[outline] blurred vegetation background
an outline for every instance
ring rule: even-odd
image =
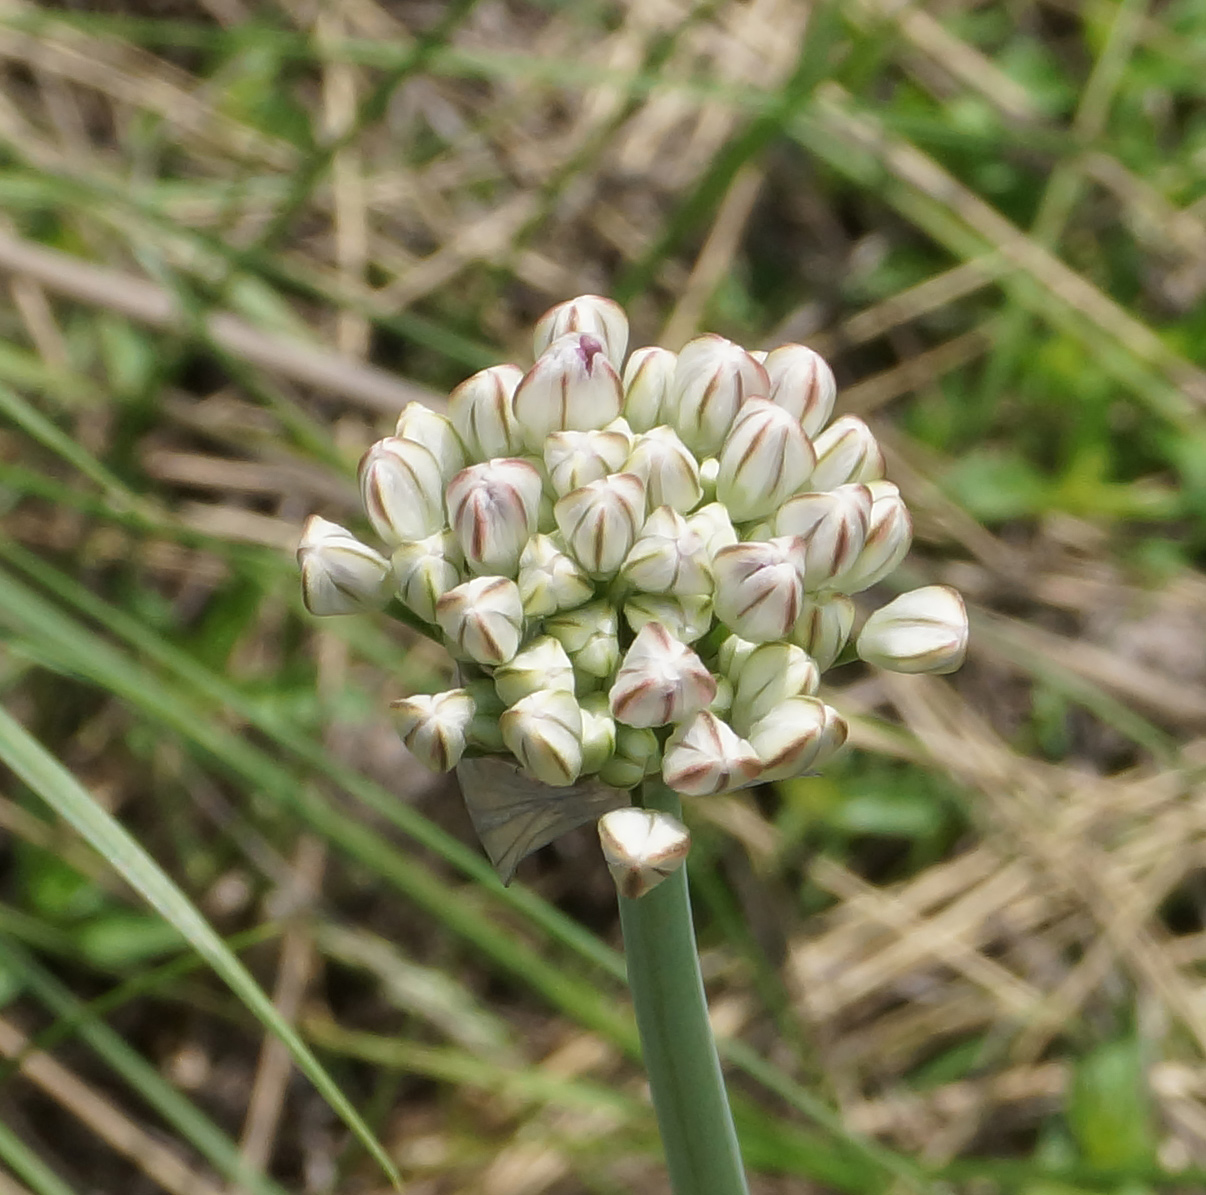
[[[355,459],[410,399],[439,397],[485,363],[529,360],[529,325],[553,301],[594,290],[627,305],[637,346],[717,330],[753,348],[803,340],[830,357],[842,385],[838,408],[870,419],[919,526],[902,585],[955,583],[973,609],[970,663],[945,680],[841,669],[827,698],[851,717],[857,749],[822,777],[692,804],[692,878],[704,964],[755,1192],[1021,1191],[1028,1195],[1206,1189],[1206,115],[1206,7],[1197,0],[451,0],[71,0],[62,6],[2,0],[0,26],[0,1193],[387,1191],[386,1155],[414,1192],[549,1195],[665,1191],[622,980],[613,892],[590,831],[573,834],[526,862],[510,890],[493,880],[450,782],[411,762],[384,713],[392,697],[447,685],[441,651],[375,619],[312,620],[301,610],[291,549],[310,511],[356,526]]]

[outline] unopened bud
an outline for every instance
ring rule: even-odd
[[[628,339],[628,319],[622,308],[612,300],[594,295],[586,295],[555,305],[536,322],[534,336],[534,355],[539,358],[553,341],[568,334],[579,333],[589,334],[599,340],[611,364],[618,370],[623,361]]]
[[[623,790],[630,790],[640,784],[645,777],[657,771],[661,762],[660,745],[653,729],[632,727],[619,723],[614,723],[615,743],[612,756],[603,763],[598,772],[600,781],[611,787]]]
[[[437,772],[448,772],[457,765],[466,747],[466,733],[475,712],[474,702],[465,689],[456,689],[433,695],[419,695],[391,702],[391,710],[398,732],[407,748],[428,769]]]
[[[728,719],[732,711],[735,697],[734,685],[724,676],[717,676],[716,681],[717,689],[716,694],[707,709],[721,719]]]
[[[770,400],[791,413],[810,438],[817,436],[829,421],[836,402],[836,383],[829,365],[813,350],[799,344],[788,344],[775,349],[766,356],[764,363],[771,385]]]
[[[307,519],[296,553],[301,573],[303,599],[309,612],[316,615],[350,614],[383,608],[390,596],[389,564],[384,557],[339,525],[315,515]]]
[[[845,743],[848,733],[847,725],[837,712],[815,697],[799,696],[781,702],[754,724],[749,735],[750,742],[763,766],[762,779],[768,781],[782,780],[802,775],[824,763]]]
[[[391,545],[424,538],[442,529],[444,524],[443,483],[439,462],[429,449],[416,441],[388,437],[373,444],[359,463],[359,479],[362,499],[367,514],[381,538]]]
[[[805,541],[797,537],[779,537],[766,542],[741,543],[720,549],[713,559],[715,586],[715,615],[735,634],[758,643],[785,638],[794,626],[803,603]]]
[[[607,812],[598,821],[599,838],[606,863],[620,895],[634,901],[649,892],[681,867],[687,858],[690,846],[690,835],[685,825],[678,819],[664,812],[628,807]]]
[[[862,419],[850,415],[840,417],[814,438],[813,445],[818,461],[810,480],[811,487],[818,490],[830,490],[846,483],[864,483],[881,479],[884,475],[885,461],[874,435]]]
[[[820,672],[814,661],[800,648],[791,643],[776,642],[759,645],[743,662],[735,687],[732,724],[738,733],[749,735],[752,725],[786,699],[815,693],[820,681]]]
[[[766,397],[769,392],[769,381],[765,369],[739,346],[718,335],[705,335],[690,341],[679,353],[674,379],[665,416],[689,448],[699,457],[716,455],[723,443],[742,404],[750,397]]]
[[[544,620],[544,631],[558,640],[565,649],[578,673],[597,679],[607,678],[614,672],[619,659],[618,616],[615,608],[602,601],[588,604]]]
[[[945,674],[957,670],[963,662],[968,641],[968,622],[965,605],[957,591],[947,586],[937,585],[925,587],[903,594],[870,615],[858,637],[856,647],[860,658],[879,667],[896,672]]]
[[[486,666],[497,666],[511,660],[520,646],[524,623],[522,604],[516,582],[502,577],[476,577],[455,587],[439,598],[436,605],[436,620],[447,637],[450,647],[454,652]]]
[[[466,745],[486,754],[495,755],[504,753],[506,749],[498,722],[505,707],[498,696],[492,678],[482,678],[466,682],[463,687],[474,701],[474,714],[466,730]]]
[[[691,529],[682,515],[669,506],[659,506],[646,520],[631,550],[624,561],[620,574],[625,581],[646,593],[682,595],[710,595],[712,590],[712,575],[703,542],[699,534]]]
[[[675,637],[662,624],[650,623],[641,628],[625,655],[609,694],[611,712],[618,721],[631,726],[652,727],[681,721],[697,711],[706,708],[715,695],[715,680],[695,652]]]
[[[838,658],[850,637],[855,615],[854,603],[843,593],[827,593],[808,596],[789,639],[808,653],[822,672],[829,668]]]
[[[660,623],[680,642],[690,644],[702,638],[711,629],[713,618],[713,602],[709,595],[665,596],[634,592],[625,599],[623,609],[625,621],[634,632],[638,632],[649,623]]]
[[[739,681],[741,670],[748,659],[759,645],[736,635],[730,635],[720,643],[717,653],[717,667],[720,674],[728,678],[734,685]]]
[[[690,515],[687,521],[690,528],[701,536],[709,559],[714,558],[719,549],[738,543],[739,538],[727,509],[721,502],[711,502]]]
[[[815,591],[829,586],[835,579],[853,566],[864,547],[872,504],[871,492],[864,484],[844,484],[832,490],[796,494],[785,503],[775,516],[774,525],[777,534],[800,536],[806,544],[804,565],[806,589]]]
[[[558,527],[569,550],[588,573],[594,578],[608,578],[615,575],[632,546],[645,518],[645,485],[635,474],[622,473],[609,476],[572,492],[556,502],[554,512]]]
[[[604,430],[554,432],[546,438],[543,448],[543,458],[552,488],[559,498],[574,490],[622,470],[631,448],[633,437],[618,428]]]
[[[456,474],[447,487],[447,507],[450,524],[457,537],[470,570],[479,574],[514,576],[518,570],[521,553],[536,529],[542,482],[539,472],[528,462],[513,458],[502,458],[469,466]]]
[[[580,707],[572,694],[561,690],[540,690],[524,697],[501,715],[500,725],[504,743],[530,776],[553,787],[566,787],[577,779],[582,769],[582,717]]]
[[[715,715],[704,709],[672,733],[665,746],[662,769],[663,780],[671,789],[688,796],[713,795],[744,787],[758,778],[762,766],[753,746]]]
[[[390,559],[399,597],[405,605],[426,622],[434,623],[436,604],[440,597],[462,581],[460,565],[463,559],[456,537],[449,531],[441,531],[429,537],[403,544],[396,548]]]
[[[610,713],[606,694],[595,692],[583,696],[580,701],[583,728],[582,741],[583,760],[582,774],[597,773],[603,765],[613,754],[616,741],[616,725]]]
[[[450,420],[427,407],[422,403],[415,401],[406,405],[398,419],[395,432],[396,437],[421,443],[431,452],[438,462],[442,478],[446,483],[466,465],[465,449]]]
[[[677,355],[669,350],[654,346],[635,350],[629,357],[624,373],[624,415],[635,432],[644,432],[668,421],[668,397],[677,365]]]
[[[573,334],[560,337],[549,345],[520,382],[513,399],[514,416],[529,451],[541,453],[546,436],[560,430],[588,430],[602,428],[620,415],[622,396],[620,380],[599,339],[589,334]]]
[[[834,580],[834,586],[844,592],[853,593],[865,590],[891,574],[907,555],[912,539],[912,520],[896,486],[886,481],[870,482],[867,487],[873,498],[864,545],[854,562]]]
[[[745,522],[772,514],[809,479],[816,461],[811,443],[792,414],[768,400],[751,398],[741,407],[720,452],[716,495],[735,522]]]
[[[508,662],[495,669],[493,676],[496,691],[505,706],[511,706],[527,695],[542,689],[559,690],[573,693],[575,685],[574,669],[568,655],[558,640],[546,634],[531,641]]]
[[[448,401],[449,418],[467,452],[469,459],[478,461],[515,456],[522,450],[522,440],[514,419],[512,402],[514,393],[524,372],[513,364],[487,367],[453,389]]]
[[[594,587],[579,564],[560,549],[553,538],[547,535],[537,535],[528,541],[520,557],[517,581],[525,614],[530,618],[540,618],[579,606],[588,601],[594,592]]]
[[[624,465],[624,470],[640,477],[646,483],[647,499],[650,507],[668,506],[682,513],[692,510],[699,502],[703,493],[698,465],[694,456],[673,430],[667,426],[657,426],[638,436]]]

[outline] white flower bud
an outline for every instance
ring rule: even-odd
[[[573,693],[575,685],[574,670],[569,657],[561,643],[552,636],[546,635],[532,640],[507,663],[496,668],[493,674],[495,690],[504,705],[511,706],[524,697],[539,690],[562,690]]]
[[[534,336],[534,356],[540,357],[554,340],[572,333],[586,333],[599,340],[610,362],[618,370],[623,361],[628,339],[628,319],[622,308],[612,300],[594,295],[586,295],[555,305],[536,322]]]
[[[694,456],[669,426],[657,426],[638,436],[623,466],[624,471],[636,474],[645,482],[650,507],[669,506],[683,514],[691,510],[699,503],[703,493],[698,466]]]
[[[544,442],[543,458],[552,489],[558,497],[563,497],[570,492],[623,469],[633,441],[632,436],[619,429],[617,420],[614,431],[610,428],[588,431],[561,431],[550,434]]]
[[[625,581],[646,593],[684,595],[710,595],[712,590],[712,576],[702,538],[690,528],[683,516],[669,506],[659,506],[647,519],[623,564],[620,575]]]
[[[613,754],[616,741],[616,725],[609,711],[607,697],[604,693],[594,692],[582,697],[580,704],[583,727],[582,742],[583,759],[582,774],[597,773],[603,765]]]
[[[580,775],[582,768],[582,717],[580,707],[572,694],[561,690],[540,690],[524,697],[500,716],[500,727],[505,744],[530,776],[553,787],[564,787],[572,784]]]
[[[737,732],[748,736],[754,723],[787,699],[816,693],[821,674],[814,661],[798,645],[782,642],[760,644],[744,661],[735,685],[732,724]]]
[[[388,562],[375,550],[360,541],[342,526],[315,515],[306,520],[297,551],[297,558],[300,565],[303,600],[310,613],[321,616],[354,613],[383,608],[389,599],[391,586]]]
[[[716,681],[694,651],[677,639],[662,624],[650,623],[641,628],[625,655],[609,693],[610,709],[617,721],[636,727],[653,727],[681,721],[697,711],[706,708],[715,695]]]
[[[846,595],[839,593],[827,593],[808,597],[789,639],[810,655],[822,672],[829,668],[838,658],[850,637],[855,615],[854,603]]]
[[[882,452],[868,426],[859,417],[847,415],[838,419],[814,438],[813,445],[818,460],[809,483],[816,490],[829,490],[847,483],[864,483],[880,479],[884,476],[885,464]]]
[[[781,537],[765,542],[742,543],[720,549],[713,558],[715,585],[715,615],[735,634],[758,643],[785,638],[795,624],[803,603],[805,541],[797,537]]]
[[[406,405],[398,419],[395,432],[395,437],[421,443],[431,452],[438,462],[442,478],[446,484],[466,463],[465,449],[450,420],[416,401]]]
[[[782,701],[754,724],[749,734],[749,740],[764,768],[760,778],[766,781],[782,780],[802,775],[824,763],[845,743],[848,733],[847,725],[837,712],[815,697],[801,696]]]
[[[615,733],[615,744],[612,756],[599,768],[598,775],[601,782],[617,789],[629,790],[637,786],[647,776],[659,770],[661,761],[660,746],[654,731],[649,728],[638,728],[613,722]]]
[[[373,444],[360,461],[359,478],[362,500],[367,514],[381,538],[392,547],[400,543],[425,538],[444,527],[443,484],[439,462],[429,449],[416,441],[388,437]]]
[[[558,430],[588,430],[602,428],[620,415],[622,396],[620,380],[599,339],[589,334],[570,334],[553,341],[524,376],[513,397],[513,412],[524,442],[530,451],[540,453],[547,435]]]
[[[808,437],[815,437],[828,422],[835,406],[837,388],[833,374],[827,363],[813,350],[799,344],[788,344],[775,349],[766,356],[764,363],[771,385],[770,400],[794,416]]]
[[[513,658],[520,645],[524,623],[522,604],[516,582],[502,577],[477,577],[458,585],[441,596],[436,604],[436,621],[444,632],[454,653],[487,666],[501,665]]]
[[[569,550],[588,573],[594,578],[608,578],[616,573],[632,546],[645,518],[645,484],[633,473],[614,474],[567,494],[555,504],[554,513],[558,527]]]
[[[726,677],[720,676],[716,678],[717,693],[708,707],[709,711],[722,719],[728,719],[733,707],[735,695],[734,686]]]
[[[506,364],[487,368],[475,374],[453,390],[448,401],[449,418],[471,460],[478,461],[515,456],[522,450],[522,438],[515,423],[512,404],[515,391],[524,373],[516,365]]]
[[[579,674],[598,679],[610,677],[619,662],[618,615],[614,608],[601,600],[545,619],[544,630],[562,644]]]
[[[717,652],[717,666],[719,673],[736,685],[745,662],[760,645],[736,635],[730,635],[720,645]]]
[[[391,702],[391,710],[398,732],[407,748],[428,769],[437,772],[448,772],[457,765],[466,747],[466,733],[475,712],[475,703],[465,689],[456,689],[433,695],[419,695]]]
[[[727,509],[722,503],[712,502],[691,514],[687,521],[690,528],[701,536],[709,559],[713,559],[720,549],[738,543],[739,538]]]
[[[684,864],[690,848],[690,833],[679,819],[663,812],[629,807],[610,811],[598,820],[598,832],[604,857],[619,894],[629,900],[637,899],[656,887]]]
[[[451,531],[443,531],[425,538],[400,545],[391,555],[391,565],[400,598],[405,605],[425,621],[434,624],[436,604],[441,596],[462,581],[460,568],[463,558],[456,538]]]
[[[677,355],[669,350],[654,346],[635,350],[629,358],[624,373],[624,415],[635,432],[645,432],[667,421],[668,398],[677,363]]]
[[[690,341],[679,353],[674,379],[665,416],[691,450],[699,457],[714,455],[720,449],[742,404],[750,397],[766,397],[769,392],[769,379],[764,368],[739,346],[718,335],[705,335]]]
[[[661,596],[634,592],[625,599],[623,610],[625,621],[634,632],[639,632],[646,624],[659,623],[682,643],[694,643],[709,632],[714,617],[712,599],[706,595]]]
[[[847,593],[860,592],[884,579],[894,571],[907,555],[912,539],[912,520],[896,486],[886,481],[870,482],[867,487],[873,498],[864,545],[854,562],[833,581],[835,588]]]
[[[537,535],[528,541],[520,557],[517,581],[525,613],[530,618],[539,618],[582,605],[594,595],[594,586],[577,562],[559,549],[553,538],[547,535]]]
[[[719,458],[713,456],[703,458],[699,463],[700,480],[703,491],[703,501],[711,503],[716,501],[716,491],[720,466]]]
[[[896,672],[945,674],[957,670],[963,662],[968,641],[968,621],[964,602],[957,591],[947,586],[935,584],[905,593],[870,615],[858,637],[856,647],[860,658],[879,667]]]
[[[720,452],[716,492],[717,500],[726,506],[733,521],[743,522],[772,514],[808,480],[816,461],[811,443],[794,417],[786,410],[767,400],[751,398],[741,407]]]
[[[751,744],[737,735],[725,722],[705,709],[676,729],[667,741],[664,752],[662,771],[663,780],[672,789],[685,795],[696,796],[712,795],[744,787],[757,779],[761,770],[761,763]]]
[[[520,557],[530,537],[535,533],[542,483],[540,473],[528,462],[513,458],[502,458],[470,466],[460,471],[448,484],[446,497],[449,522],[457,537],[470,570],[479,574],[514,576],[518,570]]]
[[[864,546],[872,504],[871,492],[864,484],[845,484],[828,491],[797,494],[789,499],[775,515],[774,527],[777,534],[799,536],[806,542],[805,567],[806,588],[813,592],[829,585],[840,575],[853,566]]]

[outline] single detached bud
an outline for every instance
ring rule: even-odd
[[[735,686],[732,723],[738,733],[749,735],[752,725],[782,702],[793,697],[814,694],[819,686],[820,672],[814,661],[800,647],[784,642],[761,644],[745,659]]]
[[[834,580],[834,587],[846,593],[860,592],[890,575],[899,565],[907,554],[912,542],[912,520],[896,486],[886,480],[868,483],[867,488],[873,498],[864,545],[854,562]]]
[[[761,763],[751,744],[739,736],[722,719],[704,709],[675,730],[667,741],[664,752],[662,771],[663,780],[671,789],[688,796],[707,796],[737,789],[754,782],[761,770]]]
[[[514,576],[518,570],[521,553],[536,529],[542,482],[539,472],[528,462],[513,458],[503,458],[469,466],[457,473],[448,485],[446,498],[449,522],[458,539],[470,570],[479,574]]]
[[[595,774],[613,754],[616,740],[616,726],[609,710],[606,694],[595,692],[583,696],[580,701],[583,728],[582,741],[583,760],[582,774]]]
[[[553,341],[568,334],[579,333],[589,334],[599,340],[611,364],[618,370],[623,361],[628,339],[628,319],[622,308],[612,300],[594,295],[585,295],[554,306],[536,322],[534,336],[534,355],[539,358]]]
[[[397,438],[409,440],[422,444],[431,452],[438,462],[442,478],[446,483],[466,465],[465,449],[450,420],[416,401],[406,405],[398,419],[395,432]]]
[[[391,545],[424,538],[444,527],[443,482],[439,462],[429,449],[415,441],[388,436],[372,445],[360,462],[359,477],[362,500],[367,514],[381,538]]]
[[[474,702],[474,714],[466,730],[466,744],[484,754],[497,755],[504,753],[506,748],[502,738],[499,721],[505,707],[498,696],[492,678],[482,678],[465,683],[464,688]]]
[[[864,483],[880,479],[884,476],[885,464],[883,455],[873,434],[862,419],[847,415],[838,419],[814,438],[813,445],[818,460],[809,483],[816,490],[829,490],[847,483]]]
[[[517,581],[525,614],[530,618],[540,618],[582,605],[593,596],[594,588],[581,566],[558,547],[556,541],[548,535],[536,535],[529,540],[520,557]]]
[[[836,401],[836,383],[829,365],[813,350],[799,344],[788,344],[775,349],[766,356],[764,365],[771,383],[770,396],[772,401],[792,414],[809,437],[815,437],[830,420]]]
[[[507,663],[495,669],[493,676],[496,691],[505,706],[511,706],[527,695],[542,689],[559,690],[573,693],[575,685],[574,670],[568,654],[557,639],[546,635],[532,640]]]
[[[688,519],[688,526],[700,535],[709,558],[712,559],[720,549],[738,543],[739,538],[726,507],[720,502],[711,502],[690,515]]]
[[[750,397],[766,397],[769,392],[769,379],[764,368],[739,346],[718,335],[705,335],[691,341],[680,351],[665,416],[688,447],[699,457],[715,455],[723,443],[742,404]]]
[[[645,518],[645,485],[635,474],[621,473],[612,475],[574,491],[559,500],[553,509],[557,525],[569,550],[591,577],[608,578],[615,575],[628,553]]]
[[[547,435],[558,430],[586,430],[602,428],[620,415],[622,400],[620,380],[599,339],[589,334],[573,334],[560,337],[551,343],[520,382],[513,399],[514,416],[529,451],[540,453]]]
[[[514,394],[524,372],[513,364],[488,367],[472,376],[453,390],[448,401],[449,418],[471,460],[478,461],[514,456],[522,450],[522,440],[514,419],[512,403]]]
[[[843,593],[827,593],[808,596],[789,639],[809,654],[822,672],[829,668],[838,658],[850,637],[855,615],[854,603]]]
[[[693,455],[669,426],[657,426],[638,436],[624,464],[624,471],[636,474],[645,482],[648,502],[651,507],[668,506],[682,513],[692,510],[699,502],[703,493],[698,465]]]
[[[805,565],[806,587],[810,592],[826,588],[855,564],[864,547],[872,505],[871,491],[862,484],[843,484],[832,490],[798,494],[790,498],[775,515],[774,527],[777,534],[799,536],[806,542]]]
[[[836,711],[815,697],[799,696],[781,702],[754,724],[749,734],[749,740],[763,766],[761,778],[766,781],[782,780],[802,775],[826,762],[845,743],[848,733],[847,725]]]
[[[664,812],[628,807],[607,812],[598,820],[598,831],[604,858],[620,895],[629,900],[637,899],[656,887],[684,864],[690,848],[690,833],[680,820]]]
[[[597,771],[601,782],[611,787],[623,790],[629,790],[639,785],[646,776],[658,771],[661,762],[660,745],[654,731],[648,728],[638,728],[613,722],[615,733],[615,743],[613,753]]]
[[[561,690],[540,690],[524,697],[501,715],[500,724],[504,742],[528,774],[539,781],[554,787],[567,787],[578,778],[582,769],[582,717],[580,707],[572,694]]]
[[[623,607],[624,618],[630,628],[637,633],[649,623],[661,624],[680,642],[690,644],[702,638],[711,629],[713,618],[713,600],[707,595],[666,596],[641,593],[632,593],[625,599]]]
[[[715,586],[715,614],[733,633],[757,643],[786,638],[795,624],[803,604],[805,541],[797,537],[779,537],[766,542],[741,543],[720,549],[713,559]]]
[[[321,616],[354,613],[383,608],[389,598],[391,586],[388,562],[377,552],[339,525],[315,515],[306,520],[297,551],[297,557],[301,572],[303,600],[310,613]]]
[[[475,712],[474,701],[465,689],[456,689],[433,695],[421,695],[400,699],[391,703],[391,710],[398,732],[407,748],[428,769],[437,772],[448,772],[460,761],[466,746],[466,734]]]
[[[647,518],[619,573],[625,581],[648,594],[710,595],[712,591],[712,574],[702,538],[690,528],[683,516],[669,506],[660,506]]]
[[[625,655],[609,694],[611,712],[618,721],[631,726],[650,727],[679,722],[707,706],[715,695],[716,681],[696,653],[659,624],[649,623],[641,628]]]
[[[614,672],[619,659],[618,616],[615,608],[601,600],[545,619],[544,630],[560,642],[569,656],[577,673],[596,679],[606,679]]]
[[[451,531],[441,531],[429,537],[400,545],[391,555],[391,563],[398,594],[404,604],[426,622],[434,623],[436,619],[435,609],[439,598],[462,581],[461,566],[463,558],[458,541]]]
[[[621,429],[624,425],[618,420],[608,428],[589,431],[563,431],[551,433],[543,444],[543,460],[553,490],[558,497],[562,497],[574,490],[622,470],[633,443],[633,437]]]
[[[857,639],[856,648],[860,658],[879,667],[896,672],[946,674],[957,670],[963,662],[968,641],[968,620],[963,599],[955,589],[937,584],[907,592],[870,615]]]
[[[816,461],[811,443],[792,414],[768,400],[750,398],[740,409],[720,452],[716,495],[735,522],[744,522],[772,514],[809,479]]]
[[[444,632],[454,652],[486,666],[498,666],[513,658],[520,645],[524,623],[522,604],[516,583],[504,577],[478,577],[458,585],[441,596],[436,605],[436,621]]]
[[[623,376],[624,392],[624,415],[635,432],[645,432],[667,421],[668,398],[677,363],[677,355],[669,350],[654,346],[635,350],[629,357]]]

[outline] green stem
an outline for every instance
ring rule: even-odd
[[[646,1067],[674,1195],[746,1195],[747,1189],[740,1152],[711,1028],[695,942],[685,866],[637,900],[619,899],[628,975]],[[680,816],[679,796],[659,784],[647,782],[643,795],[645,807]]]

